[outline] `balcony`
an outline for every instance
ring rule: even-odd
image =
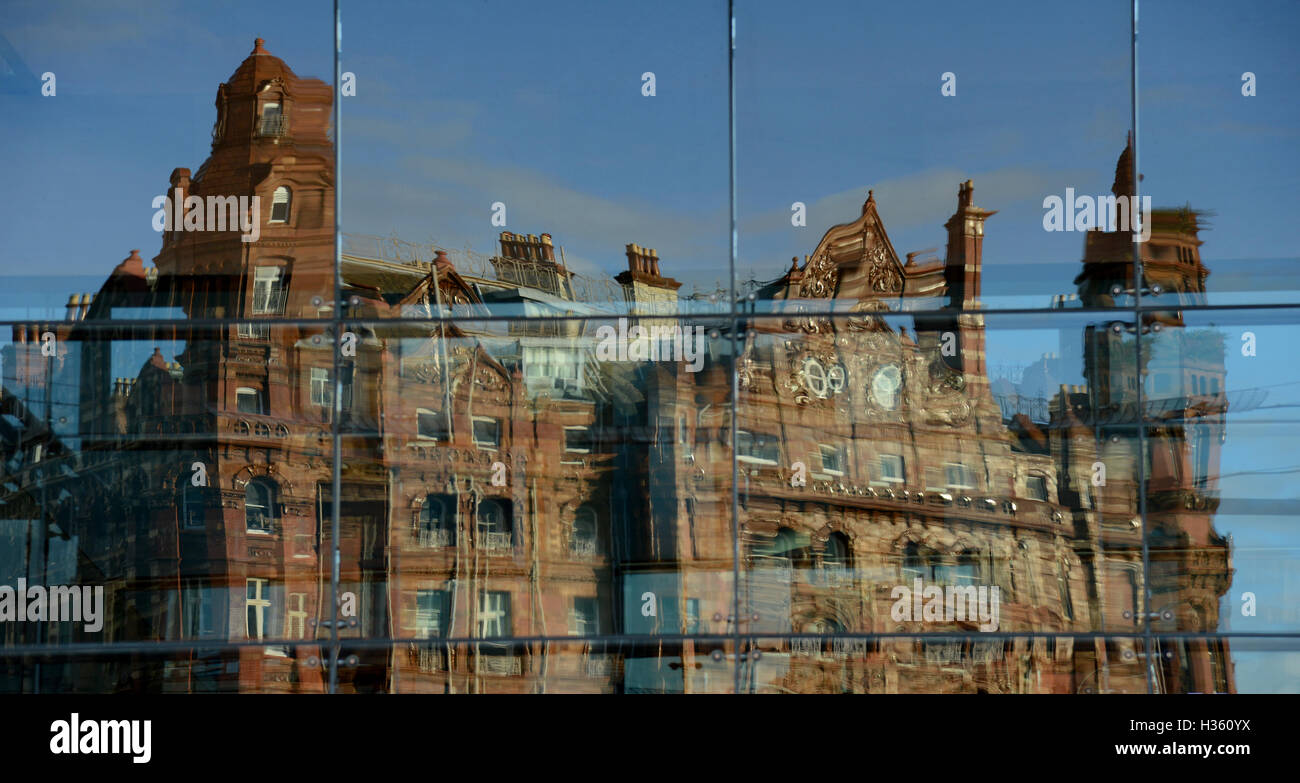
[[[512,654],[497,655],[480,653],[477,657],[476,673],[504,676],[518,676],[522,674],[522,657]]]
[[[287,301],[288,290],[278,286],[269,290],[261,286],[255,294],[251,310],[251,316],[280,316],[284,314]]]
[[[242,339],[266,340],[269,336],[269,324],[265,323],[251,323],[245,322],[238,325],[237,336]]]
[[[479,532],[479,544],[481,548],[488,550],[509,550],[513,548],[512,532]]]
[[[408,661],[420,671],[430,673],[447,671],[446,652],[442,647],[425,644],[411,644],[408,648]]]
[[[573,558],[581,560],[590,560],[596,558],[598,554],[597,541],[588,539],[576,539],[570,542],[570,552]]]
[[[273,116],[264,116],[259,123],[256,136],[260,138],[283,138],[288,136],[288,124],[286,118],[281,115],[275,115]]]
[[[431,548],[444,548],[453,545],[451,531],[443,529],[435,529],[421,528],[416,531],[416,539],[420,547]]]

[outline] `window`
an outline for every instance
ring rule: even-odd
[[[183,596],[183,617],[185,629],[184,638],[197,638],[216,635],[216,601],[217,591],[197,580],[188,580],[185,585]]]
[[[473,441],[478,448],[496,450],[500,444],[500,422],[496,419],[476,417],[473,420]]]
[[[281,104],[269,102],[263,106],[259,131],[259,136],[270,136],[277,137],[283,135],[284,124]]]
[[[1065,563],[1058,563],[1057,572],[1057,578],[1063,614],[1067,620],[1074,620],[1074,609],[1070,589],[1068,567]]]
[[[289,218],[291,194],[287,187],[281,186],[276,188],[273,194],[270,223],[280,223],[287,222]]]
[[[905,546],[901,569],[901,578],[908,583],[917,578],[927,579],[933,576],[932,571],[921,553],[919,545],[912,541]]]
[[[267,634],[271,608],[272,604],[268,587],[268,580],[261,578],[247,578],[246,583],[246,630],[248,639],[263,639]]]
[[[271,532],[275,520],[278,515],[276,508],[276,486],[266,478],[258,478],[248,482],[245,491],[246,526],[248,531]]]
[[[688,598],[685,603],[686,605],[686,615],[684,619],[684,627],[683,632],[686,634],[698,634],[700,631],[700,599]]]
[[[738,460],[742,461],[772,464],[778,463],[780,458],[779,445],[775,438],[767,435],[751,433],[743,430],[737,432],[736,439],[736,453]]]
[[[973,471],[964,464],[956,463],[948,463],[945,465],[946,483],[947,488],[972,489],[975,487],[975,479]]]
[[[450,435],[447,424],[447,418],[443,413],[417,407],[417,436],[422,439],[443,440],[450,440]]]
[[[311,371],[310,392],[312,405],[327,407],[332,405],[333,397],[333,389],[330,380],[330,372],[329,368],[313,367]]]
[[[455,529],[455,520],[456,498],[451,495],[431,494],[426,497],[420,510],[418,534],[419,542],[422,546],[441,547],[454,546],[456,542]]]
[[[977,584],[979,579],[979,561],[977,553],[967,550],[962,552],[957,556],[955,564],[950,562],[939,566],[934,569],[934,579],[943,584],[961,586]]]
[[[823,472],[839,475],[844,474],[846,460],[844,450],[842,447],[823,444],[819,446],[822,463]]]
[[[1209,483],[1211,446],[1211,431],[1209,426],[1204,424],[1198,424],[1190,428],[1193,436],[1191,453],[1193,469],[1193,486],[1199,490],[1204,490]]]
[[[239,387],[237,390],[237,410],[242,413],[260,415],[264,414],[263,396],[261,390],[253,387]]]
[[[288,597],[288,603],[286,637],[296,639],[306,638],[306,621],[307,617],[305,593],[290,593]]]
[[[344,411],[350,411],[353,399],[353,385],[355,366],[350,362],[340,367],[341,394],[340,409]]]
[[[574,555],[588,557],[597,554],[597,525],[595,511],[586,505],[577,510],[573,527],[573,534],[571,540],[571,550]]]
[[[598,600],[594,597],[574,597],[573,602],[573,607],[570,614],[570,635],[584,636],[600,634]]]
[[[848,539],[842,533],[836,532],[831,534],[825,544],[823,554],[823,564],[829,570],[842,570],[848,567],[849,559]]]
[[[584,426],[570,426],[565,428],[565,452],[588,453],[591,451],[591,437],[589,428]]]
[[[1045,501],[1048,499],[1048,491],[1046,478],[1041,476],[1029,476],[1027,480],[1027,489],[1029,497],[1036,500]]]
[[[904,463],[903,458],[898,455],[880,455],[880,481],[890,483],[901,483],[905,482]]]
[[[187,478],[182,490],[180,517],[182,528],[188,530],[203,529],[205,525],[205,488],[193,486]]]
[[[263,266],[256,269],[254,273],[254,285],[252,314],[257,315],[278,315],[283,314],[285,305],[286,293],[284,268],[277,266]]]
[[[477,521],[478,545],[488,549],[509,549],[512,545],[512,522],[508,502],[489,498],[481,501],[478,506]]]
[[[783,527],[779,529],[774,539],[763,543],[756,547],[754,554],[755,566],[771,568],[787,572],[792,568],[796,559],[804,560],[804,552],[799,546],[799,536],[792,529]]]
[[[446,636],[447,626],[450,616],[450,592],[445,590],[417,590],[416,597],[415,632],[418,638],[441,638]]]
[[[510,601],[510,593],[502,591],[481,591],[477,619],[477,629],[479,638],[488,638],[509,636],[511,632]]]

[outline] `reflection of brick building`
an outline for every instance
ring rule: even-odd
[[[1151,579],[1143,580],[1136,431],[1124,392],[1102,394],[1092,379],[1122,377],[1132,337],[1095,329],[1083,338],[1087,388],[1062,389],[1040,417],[1000,409],[986,377],[986,319],[979,311],[984,221],[995,213],[974,206],[972,182],[961,184],[944,261],[900,263],[871,195],[857,220],[830,228],[807,260],[761,292],[778,310],[737,332],[716,320],[700,373],[673,362],[611,363],[594,359],[601,309],[581,296],[551,236],[501,232],[490,278],[460,269],[444,254],[409,264],[345,253],[340,270],[344,328],[285,320],[335,318],[333,181],[329,85],[298,77],[260,42],[219,91],[211,157],[195,173],[176,168],[167,193],[262,197],[262,237],[243,244],[237,232],[167,232],[151,273],[134,252],[57,333],[74,354],[76,490],[59,512],[83,550],[83,578],[108,584],[112,613],[102,640],[274,641],[278,644],[110,666],[95,674],[110,687],[131,677],[164,689],[323,690],[332,620],[342,618],[340,687],[355,690],[715,690],[729,688],[740,653],[750,687],[775,690],[988,691],[1144,690],[1140,643],[1068,637],[1072,632],[1135,632],[1148,580],[1158,608],[1176,606],[1178,629],[1213,630],[1227,577],[1226,544],[1213,533],[1210,487],[1184,477],[1213,475],[1219,429],[1182,436],[1192,406],[1165,405],[1148,454]],[[918,576],[931,583],[999,586],[1002,632],[1066,634],[1058,639],[981,637],[975,627],[891,620],[891,589]],[[614,279],[629,312],[666,321],[679,299],[655,251],[628,244],[628,269]],[[1179,648],[1161,672],[1169,690],[1231,690],[1225,644],[1214,650]],[[330,611],[334,515],[338,514],[339,590],[357,601],[355,623]],[[5,384],[28,387],[46,362],[18,343]],[[967,642],[831,638],[835,635],[953,631],[973,632]],[[434,323],[391,319],[453,314],[466,319],[503,313],[566,319]],[[905,319],[889,312],[904,300],[953,304],[953,312]],[[120,320],[135,311],[184,320],[175,327]],[[1202,350],[1204,376],[1222,380],[1222,363]],[[737,631],[754,637],[746,650],[718,640]],[[1099,460],[1109,469],[1105,487],[1090,481]],[[635,645],[586,637],[645,635]],[[1202,398],[1199,418],[1223,412]]]
[[[900,264],[869,197],[858,220],[829,230],[803,268],[796,267],[767,292],[792,316],[779,324],[755,321],[739,359],[740,389],[738,428],[750,453],[741,452],[741,541],[750,554],[748,596],[778,609],[757,631],[921,633],[945,627],[891,621],[889,588],[920,572],[943,583],[999,585],[1003,601],[1001,631],[1139,631],[1144,588],[1137,474],[1136,393],[1099,400],[1088,387],[1061,387],[1046,419],[1003,413],[990,395],[984,360],[984,317],[973,311],[949,318],[916,317],[910,336],[901,318],[883,316],[901,297],[940,297],[973,310],[978,299],[985,212],[973,206],[971,182],[961,186],[944,265]],[[1109,667],[1141,655],[1140,645],[1065,640],[924,644],[913,657],[882,641],[863,665],[814,663],[799,649],[779,686],[794,688],[803,676],[825,685],[828,674],[846,689],[980,690],[1145,689],[1142,666],[1121,682]],[[1217,437],[1192,445],[1164,425],[1149,431],[1146,473],[1152,559],[1150,583],[1155,629],[1208,631],[1217,627],[1217,603],[1228,587],[1227,543],[1213,532],[1207,478],[1217,470]],[[1161,652],[1160,687],[1181,690],[1230,690],[1225,644],[1177,643]],[[1090,327],[1083,376],[1138,375],[1132,337]],[[1215,394],[1190,405],[1167,399],[1151,400],[1140,410],[1174,420],[1223,412]],[[857,299],[851,315],[840,320],[808,314],[825,297]],[[901,674],[927,662],[961,666],[960,676],[940,674],[901,684]],[[789,466],[800,459],[814,472],[806,487],[792,486]],[[1152,339],[1190,341],[1173,317]],[[1199,356],[1219,374],[1212,387],[1217,392],[1223,365],[1222,347]],[[814,644],[813,658],[854,660],[829,645]],[[1164,233],[1158,230],[1145,252],[1163,254]],[[776,555],[780,577],[767,577],[762,566]],[[1189,462],[1200,458],[1195,486],[1188,486]],[[1101,487],[1093,479],[1098,463],[1108,471]],[[1035,685],[1025,683],[1031,646]],[[781,443],[780,453],[753,445]],[[1104,685],[1088,674],[1110,673]],[[1105,356],[1113,367],[1093,366]]]

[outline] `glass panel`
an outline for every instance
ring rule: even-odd
[[[1263,632],[1300,630],[1300,585],[1294,569],[1300,558],[1300,537],[1294,524],[1300,509],[1295,498],[1295,444],[1300,428],[1294,412],[1300,405],[1300,371],[1293,360],[1293,348],[1300,336],[1296,310],[1253,310],[1161,312],[1149,314],[1150,330],[1143,338],[1150,457],[1146,497],[1155,629],[1161,630]]]
[[[727,633],[727,624],[706,619],[732,613],[731,464],[720,434],[728,425],[732,360],[723,321],[549,319],[544,321],[374,322],[348,325],[358,350],[342,362],[353,369],[353,406],[342,416],[340,532],[342,590],[356,590],[359,627],[343,629],[348,638],[450,639]]]
[[[1300,22],[1300,7],[1288,2],[1254,3],[1244,13],[1225,17],[1220,6],[1210,0],[1175,1],[1142,2],[1138,76],[1140,108],[1139,169],[1143,174],[1141,189],[1156,207],[1153,233],[1143,250],[1146,280],[1165,289],[1154,301],[1163,304],[1291,304],[1300,298],[1300,261],[1293,239],[1294,216],[1290,204],[1300,172],[1300,157],[1295,138],[1300,122],[1300,101],[1296,100],[1297,59],[1292,32]]]
[[[740,393],[735,452],[738,468],[742,630],[770,633],[1068,631],[1139,631],[1143,557],[1135,472],[1137,448],[1135,339],[1114,318],[1074,313],[937,317],[883,315],[866,311],[847,317],[755,318],[748,322],[737,362]]]
[[[1131,154],[1125,152],[1131,112],[1130,0],[1091,2],[1087,12],[1063,21],[1057,9],[1027,1],[1006,14],[954,0],[916,6],[828,0],[800,4],[797,10],[777,0],[760,0],[736,5],[735,96],[736,175],[739,251],[736,267],[738,295],[752,297],[758,312],[802,307],[848,309],[865,296],[891,309],[1007,307],[1053,309],[1131,305],[1131,244],[1124,230],[1089,233],[1101,204],[1132,193]]]
[[[1163,693],[1300,693],[1300,646],[1294,636],[1286,637],[1222,637],[1157,639],[1165,653],[1162,671]]]
[[[382,646],[375,642],[344,646],[345,658],[340,670],[341,692],[446,693],[734,693],[735,671],[732,639],[728,637],[698,638],[644,642],[626,639],[613,641],[555,638],[524,642],[461,641],[457,642],[411,641]],[[348,681],[369,684],[348,688]]]
[[[0,96],[0,166],[7,174],[0,205],[7,230],[0,231],[0,319],[60,322],[259,317],[315,318],[333,299],[332,15],[328,6],[302,0],[265,5],[243,0],[214,11],[212,4],[188,4],[168,11],[105,9],[90,3],[74,11],[39,4],[6,13],[7,30],[22,32],[4,44],[5,77]],[[258,269],[281,269],[280,282],[265,289],[255,283]],[[292,195],[285,207],[271,204],[279,187]],[[202,31],[202,46],[176,30]]]
[[[647,14],[642,7],[502,0],[459,8],[380,1],[342,4],[347,38],[343,68],[355,76],[355,94],[345,98],[342,274],[347,296],[358,299],[354,314],[367,318],[426,318],[440,315],[511,317],[726,312],[730,306],[728,4],[721,0],[671,0]]]
[[[328,684],[327,662],[317,645],[287,647],[251,645],[219,645],[210,647],[186,647],[163,650],[133,649],[82,651],[44,650],[40,652],[0,651],[0,693],[121,694],[234,693],[326,693]]]
[[[826,634],[745,639],[740,672],[743,693],[857,693],[861,694],[956,693],[1147,693],[1142,639],[1129,637],[1105,638],[1096,637],[972,635],[934,639],[911,637],[864,637]]]
[[[238,326],[107,326],[82,323],[60,328],[49,349],[25,339],[33,327],[19,323],[0,347],[3,381],[0,411],[0,607],[9,600],[14,622],[0,623],[5,645],[142,642],[202,639],[211,642],[297,640],[316,637],[315,618],[330,577],[321,550],[317,487],[330,482],[329,424],[309,405],[311,365],[330,362],[332,339],[322,326],[277,324],[261,338],[240,337]],[[261,412],[248,412],[237,391],[254,389],[262,402]]]

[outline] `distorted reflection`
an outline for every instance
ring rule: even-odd
[[[31,689],[33,681],[93,690],[595,691],[674,692],[754,691],[1142,692],[1152,659],[1159,690],[1232,691],[1227,642],[1075,636],[1175,628],[1213,632],[1232,577],[1230,543],[1214,529],[1219,456],[1228,409],[1222,340],[1184,327],[1179,312],[1150,312],[1139,322],[1065,312],[1134,294],[1134,246],[1127,232],[1088,232],[1075,296],[1056,300],[1055,349],[1029,361],[1014,378],[989,373],[1000,329],[980,308],[983,235],[997,226],[969,181],[959,184],[943,259],[900,258],[884,229],[888,206],[869,193],[859,216],[829,228],[808,257],[757,293],[775,312],[738,320],[680,316],[670,259],[629,242],[627,270],[606,284],[621,306],[602,310],[578,290],[552,235],[499,231],[491,268],[464,269],[444,251],[404,260],[351,250],[342,256],[342,300],[334,303],[333,168],[329,85],[297,76],[261,42],[219,91],[211,157],[195,172],[175,168],[167,184],[181,198],[256,194],[264,206],[258,242],[239,232],[167,231],[151,267],[133,250],[94,295],[72,294],[64,322],[17,325],[4,354],[2,433],[5,583],[105,585],[108,617],[100,633],[56,622],[1,625],[6,645],[201,640],[182,657],[113,658],[32,668],[29,658],[6,663],[4,688]],[[1195,303],[1205,284],[1196,212],[1157,210],[1139,284]],[[119,307],[181,313],[194,324],[97,326]],[[1130,149],[1118,161],[1114,195],[1133,194]],[[896,314],[909,296],[947,303],[921,315]],[[337,686],[328,685],[332,641],[339,638]]]

